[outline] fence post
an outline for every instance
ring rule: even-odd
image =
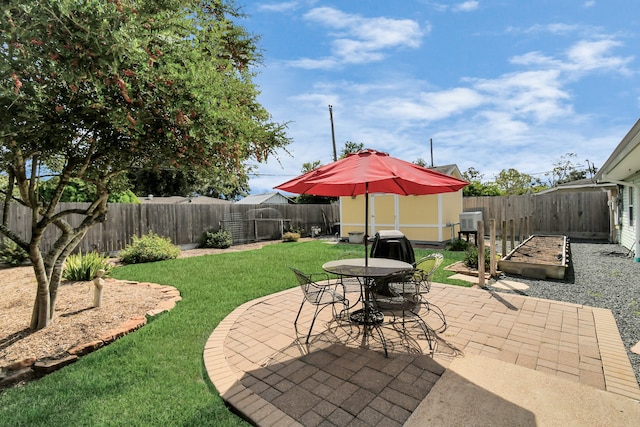
[[[477,223],[478,229],[477,237],[478,259],[478,286],[484,289],[485,285],[485,267],[484,244],[484,223],[481,219]]]
[[[529,234],[531,237],[534,233],[533,222],[534,222],[532,217],[530,217],[529,220]]]
[[[515,247],[515,232],[514,227],[515,229],[514,220],[515,219],[509,219],[510,235],[510,241],[511,245],[510,248],[512,251]]]
[[[502,235],[501,239],[502,247],[502,256],[505,256],[507,253],[507,221],[503,219],[502,222]]]
[[[491,277],[495,277],[497,268],[496,265],[497,264],[496,257],[496,223],[495,219],[489,219],[490,235],[490,273]]]

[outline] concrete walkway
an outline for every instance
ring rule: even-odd
[[[418,328],[408,325],[408,334],[403,333],[399,324],[385,325],[382,329],[390,355],[385,357],[379,337],[374,333],[363,343],[362,328],[331,319],[330,309],[325,310],[317,322],[309,345],[304,345],[304,336],[297,337],[292,325],[302,298],[300,290],[295,288],[249,302],[239,307],[220,323],[207,342],[204,353],[205,368],[223,399],[241,416],[260,426],[326,426],[519,425],[636,425],[640,417],[640,391],[610,310],[461,287],[433,284],[428,299],[446,314],[447,329],[432,340],[433,352],[429,352],[429,344]],[[301,317],[301,334],[306,332],[313,309],[309,305]],[[428,323],[437,328],[438,317],[422,312]]]

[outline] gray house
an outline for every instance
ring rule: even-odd
[[[639,204],[640,198],[640,120],[638,120],[599,170],[595,177],[596,181],[612,183],[618,186],[617,196],[610,199],[610,205],[618,212],[618,220],[616,225],[619,229],[620,243],[623,247],[634,251],[636,262],[640,262],[640,208]]]

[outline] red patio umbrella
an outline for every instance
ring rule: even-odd
[[[389,156],[389,154],[370,149],[366,149],[349,155],[342,159],[323,166],[277,186],[274,188],[293,193],[335,197],[365,195],[365,259],[367,256],[369,193],[383,193],[403,195],[426,195],[458,191],[469,183],[467,182],[433,170]]]

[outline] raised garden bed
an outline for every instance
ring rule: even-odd
[[[504,272],[519,275],[525,277],[537,279],[564,279],[569,265],[569,243],[566,236],[558,235],[533,235],[518,246],[498,262],[498,268]]]

